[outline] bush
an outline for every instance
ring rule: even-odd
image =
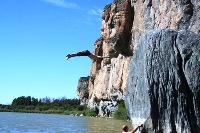
[[[124,120],[128,119],[127,118],[127,111],[125,107],[124,101],[120,101],[118,107],[118,109],[113,113],[115,114],[113,114],[115,119]]]
[[[26,105],[25,110],[35,110],[35,107],[33,106],[27,106]]]
[[[84,114],[87,116],[97,116],[97,115],[95,111],[96,110],[86,110]]]
[[[127,118],[127,113],[126,108],[122,109],[124,108],[120,108],[114,112],[114,118],[117,119],[122,120],[126,120]]]
[[[77,106],[77,109],[80,111],[82,111],[86,109],[86,106],[84,105],[81,105]]]

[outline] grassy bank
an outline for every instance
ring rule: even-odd
[[[15,98],[12,103],[11,105],[6,105],[0,104],[0,112],[13,112],[32,113],[51,114],[59,114],[70,115],[74,115],[81,116],[79,115],[86,116],[97,116],[98,114],[99,113],[94,111],[96,110],[92,110],[88,109],[86,105],[80,105],[80,100],[78,99],[68,99],[64,98],[58,99],[51,99],[47,97],[42,99],[37,99],[33,97],[27,96],[29,97],[22,96],[21,97]],[[122,99],[119,103],[118,108],[114,113],[114,115],[113,115],[115,119],[126,120],[127,120],[127,111],[125,107],[124,102]]]
[[[64,97],[60,99],[51,99],[47,97],[46,98],[38,99],[30,96],[24,97],[26,96],[20,96],[22,97],[15,98],[12,103],[11,105],[6,105],[0,104],[0,112],[16,112],[29,113],[33,113],[52,114],[56,114],[75,115],[91,116],[95,116],[98,114],[93,110],[91,110],[87,109],[86,105],[80,105],[80,100],[78,99],[68,99]]]
[[[72,110],[58,110],[60,109],[56,110],[50,109],[46,110],[42,110],[32,109],[34,110],[27,109],[23,109],[13,108],[12,106],[8,105],[4,105],[4,107],[0,106],[0,112],[13,112],[28,113],[34,113],[49,114],[59,114],[70,115],[74,115],[81,116],[79,115],[88,116],[95,116],[97,115],[95,111],[93,110],[86,109],[80,110],[76,109]],[[82,106],[81,104],[80,106]]]

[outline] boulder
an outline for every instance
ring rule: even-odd
[[[127,90],[125,99],[125,103],[130,117],[134,125],[145,123],[142,132],[145,133],[170,133],[168,132],[177,133],[198,133],[200,130],[200,35],[187,30],[176,31],[167,29],[154,29],[141,36],[137,47],[131,60],[127,82]]]

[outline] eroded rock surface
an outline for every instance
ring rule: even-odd
[[[108,56],[111,58],[93,62],[90,73],[91,79],[89,85],[89,101],[88,106],[91,108],[100,108],[100,115],[103,114],[101,110],[103,108],[101,105],[111,106],[117,107],[116,104],[120,99],[123,99],[126,86],[126,79],[128,71],[129,62],[132,55],[131,40],[131,31],[133,19],[133,10],[131,6],[131,3],[124,0],[116,0],[111,4],[106,6],[103,11],[102,16],[103,20],[101,29],[102,35],[95,43],[95,47],[94,54],[102,56]],[[107,116],[112,116],[113,109],[111,109],[108,114]]]
[[[200,63],[200,35],[194,33],[190,31],[183,30],[178,32],[167,29],[157,29],[149,31],[149,32],[141,37],[132,59],[131,62],[129,74],[127,82],[127,91],[125,101],[130,116],[132,121],[135,125],[145,122],[143,133],[151,132],[176,133],[198,133],[200,130]]]
[[[148,75],[147,70],[147,62],[138,60],[139,65],[138,65],[137,69],[144,69],[144,71],[139,71],[135,70],[135,79],[130,80],[130,75],[127,83],[127,76],[133,68],[129,66],[132,56],[144,60],[143,55],[146,59],[146,54],[152,56],[156,59],[160,57],[158,53],[164,54],[160,60],[168,59],[168,61],[174,60],[173,63],[180,62],[183,64],[174,65],[179,69],[175,71],[175,68],[168,70],[165,68],[158,71],[162,76],[162,71],[168,71],[176,73],[175,77],[167,77],[171,80],[172,79],[176,81],[169,81],[172,86],[174,82],[178,82],[184,79],[179,79],[177,75],[180,75],[180,65],[185,66],[184,67],[188,65],[187,71],[182,68],[184,74],[186,73],[199,74],[199,68],[190,63],[186,64],[182,63],[188,60],[190,56],[186,56],[184,53],[192,47],[190,47],[181,54],[181,44],[178,49],[178,44],[180,42],[179,35],[184,35],[178,31],[185,30],[189,31],[184,37],[196,36],[196,35],[200,34],[200,0],[114,0],[113,2],[105,7],[102,14],[102,20],[103,18],[101,29],[102,36],[95,42],[94,49],[94,54],[102,56],[110,56],[110,59],[104,59],[92,63],[88,88],[89,93],[88,100],[88,107],[92,108],[99,109],[100,115],[106,111],[101,109],[111,105],[114,107],[119,100],[124,98],[127,87],[128,87],[128,92],[132,92],[126,98],[128,104],[130,104],[128,108],[132,119],[135,118],[139,121],[146,121],[146,126],[153,121],[149,118],[153,118],[151,108],[158,105],[152,106],[153,97],[149,97],[148,91],[143,88],[149,85],[149,81],[147,79],[153,77],[145,77]],[[150,51],[139,53],[134,50],[141,45],[146,45],[142,43],[148,44],[147,40],[143,42],[145,33],[149,32],[151,30],[148,34],[152,34],[152,38],[154,38],[155,42],[155,52],[151,54]],[[160,52],[156,53],[156,50],[160,50],[160,45],[158,48],[157,43],[161,40],[156,40],[154,36],[160,36],[163,40],[163,47],[173,45],[174,47],[176,42],[177,48],[169,49],[169,51]],[[161,132],[162,127],[157,125],[162,124],[162,120],[157,120],[153,123],[154,127],[149,127],[149,132]],[[179,95],[176,97],[189,97],[184,95],[181,93],[174,93],[172,90],[168,97],[171,95]],[[194,79],[186,78],[187,83],[191,90],[192,83]],[[171,112],[177,112],[177,114],[169,118],[171,119],[178,119],[172,117],[178,117],[179,112],[173,108]],[[159,104],[164,104],[166,98],[159,98]],[[164,42],[164,37],[159,33],[164,33],[166,32],[171,32],[166,34],[166,42]],[[169,30],[153,31],[152,30],[157,28],[171,29]],[[174,127],[172,123],[168,122],[165,127]],[[155,67],[153,63],[148,69],[154,71]],[[165,85],[170,85],[167,82],[159,86],[162,86],[167,90]],[[197,102],[199,93],[199,92],[194,94]],[[178,55],[175,57],[171,56],[170,51]],[[136,95],[137,93],[138,99],[130,98]],[[132,117],[135,113],[141,117]],[[134,86],[136,84],[137,84],[131,91],[130,86]],[[200,107],[198,105],[194,105],[195,109]],[[135,108],[139,108],[142,109],[137,112]],[[184,122],[184,129],[186,125],[191,125]],[[132,80],[137,81],[137,83],[131,83]],[[111,110],[106,112],[113,112],[113,107]],[[159,117],[164,120],[165,116]],[[178,132],[184,130],[180,129],[180,130],[176,129]],[[113,114],[105,113],[109,116]],[[189,71],[190,69],[194,69],[194,71]],[[143,91],[146,93],[138,93]],[[188,115],[182,114],[184,117]],[[188,133],[191,129],[187,129]],[[134,63],[131,60],[131,65]],[[174,38],[171,37],[172,33]],[[152,41],[150,38],[148,41]],[[179,59],[173,59],[177,57]],[[184,61],[180,61],[181,58]],[[178,103],[182,103],[179,100]],[[168,104],[172,104],[169,101]],[[156,35],[153,34],[154,31]],[[144,107],[139,107],[140,105]],[[181,110],[186,110],[185,108]],[[166,94],[162,94],[161,96]]]
[[[84,105],[88,103],[89,93],[88,87],[89,81],[89,77],[81,77],[78,82],[77,91],[77,95],[79,96],[81,103],[81,105]]]

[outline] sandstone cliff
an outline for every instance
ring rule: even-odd
[[[89,92],[87,104],[91,108],[99,109],[99,115],[110,116],[117,107],[117,102],[121,99],[125,99],[127,110],[134,126],[139,122],[145,122],[145,126],[142,132],[199,132],[200,128],[200,87],[199,83],[200,67],[199,49],[200,19],[200,0],[114,0],[112,4],[105,6],[102,16],[103,21],[101,29],[102,35],[95,43],[94,50],[94,54],[104,56],[110,56],[110,59],[106,59],[92,63],[88,88]]]
[[[90,74],[91,77],[89,85],[89,99],[90,99],[88,103],[89,107],[94,108],[99,108],[99,115],[107,116],[111,116],[117,106],[117,101],[123,99],[126,88],[126,82],[128,70],[129,63],[132,55],[133,55],[133,48],[131,42],[131,32],[133,20],[133,9],[130,2],[122,1],[114,1],[113,4],[107,5],[104,9],[102,16],[103,20],[101,29],[102,35],[95,43],[94,54],[104,56],[109,56],[111,59],[105,59],[101,61],[94,62],[92,65]]]

